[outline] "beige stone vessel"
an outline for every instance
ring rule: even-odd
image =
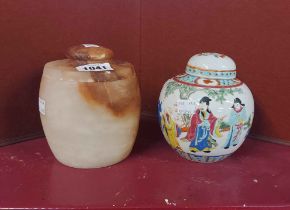
[[[138,129],[140,114],[140,96],[139,85],[133,65],[127,62],[112,60],[113,52],[109,49],[97,45],[89,44],[75,46],[68,49],[67,54],[68,59],[59,60],[50,62],[45,65],[42,77],[39,94],[39,110],[44,131],[49,145],[56,159],[65,165],[77,168],[96,168],[103,167],[118,163],[127,157],[130,153],[134,144]]]

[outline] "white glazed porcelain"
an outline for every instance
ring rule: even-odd
[[[229,57],[225,55],[217,53],[200,53],[190,58],[186,67],[185,73],[174,77],[168,80],[164,85],[161,92],[158,105],[158,116],[162,132],[165,138],[172,148],[178,152],[183,157],[187,159],[199,162],[215,162],[223,159],[227,157],[237,150],[243,143],[250,129],[254,115],[254,101],[251,92],[245,83],[236,78],[236,66],[234,61]]]

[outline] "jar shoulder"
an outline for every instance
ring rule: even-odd
[[[160,96],[160,100],[165,100],[163,99],[169,98],[177,100],[194,100],[192,99],[198,100],[204,97],[209,97],[213,101],[215,101],[222,106],[225,101],[232,101],[236,98],[241,98],[246,101],[249,101],[251,107],[255,106],[254,105],[254,100],[251,92],[249,88],[245,83],[240,80],[236,80],[237,84],[231,85],[200,85],[194,81],[188,84],[180,80],[179,80],[178,76],[170,79],[166,81],[162,88]]]
[[[213,79],[205,77],[198,77],[191,75],[184,73],[186,74],[182,74],[175,76],[167,81],[165,84],[166,86],[169,82],[171,85],[172,81],[172,80],[183,85],[190,86],[200,87],[205,88],[228,88],[241,86],[243,83],[240,79],[236,78],[232,79]]]

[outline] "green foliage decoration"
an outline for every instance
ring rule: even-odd
[[[222,104],[226,99],[225,97],[228,95],[234,95],[234,93],[238,93],[241,94],[243,93],[241,88],[216,88],[212,89],[208,88],[199,88],[182,84],[175,81],[169,81],[166,87],[165,93],[165,97],[167,97],[172,94],[177,90],[179,90],[180,95],[180,99],[188,99],[190,95],[198,91],[200,91],[204,92],[212,99],[221,103]]]

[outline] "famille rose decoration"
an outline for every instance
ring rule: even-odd
[[[94,44],[84,44],[69,48],[67,52],[68,59],[59,60],[50,62],[45,65],[42,77],[39,94],[39,110],[44,131],[49,145],[56,159],[65,165],[77,168],[97,168],[111,165],[119,162],[126,158],[130,153],[134,144],[138,129],[140,114],[140,94],[138,82],[133,65],[127,62],[123,62],[112,59],[113,53],[111,50]]]
[[[162,132],[165,138],[172,148],[178,152],[183,157],[189,160],[206,163],[219,161],[224,159],[229,156],[241,146],[249,132],[254,115],[254,100],[251,92],[245,83],[236,78],[236,66],[234,61],[229,57],[225,55],[216,53],[200,53],[190,58],[187,64],[186,69],[184,74],[178,75],[167,81],[164,85],[161,92],[158,104],[158,116]]]

